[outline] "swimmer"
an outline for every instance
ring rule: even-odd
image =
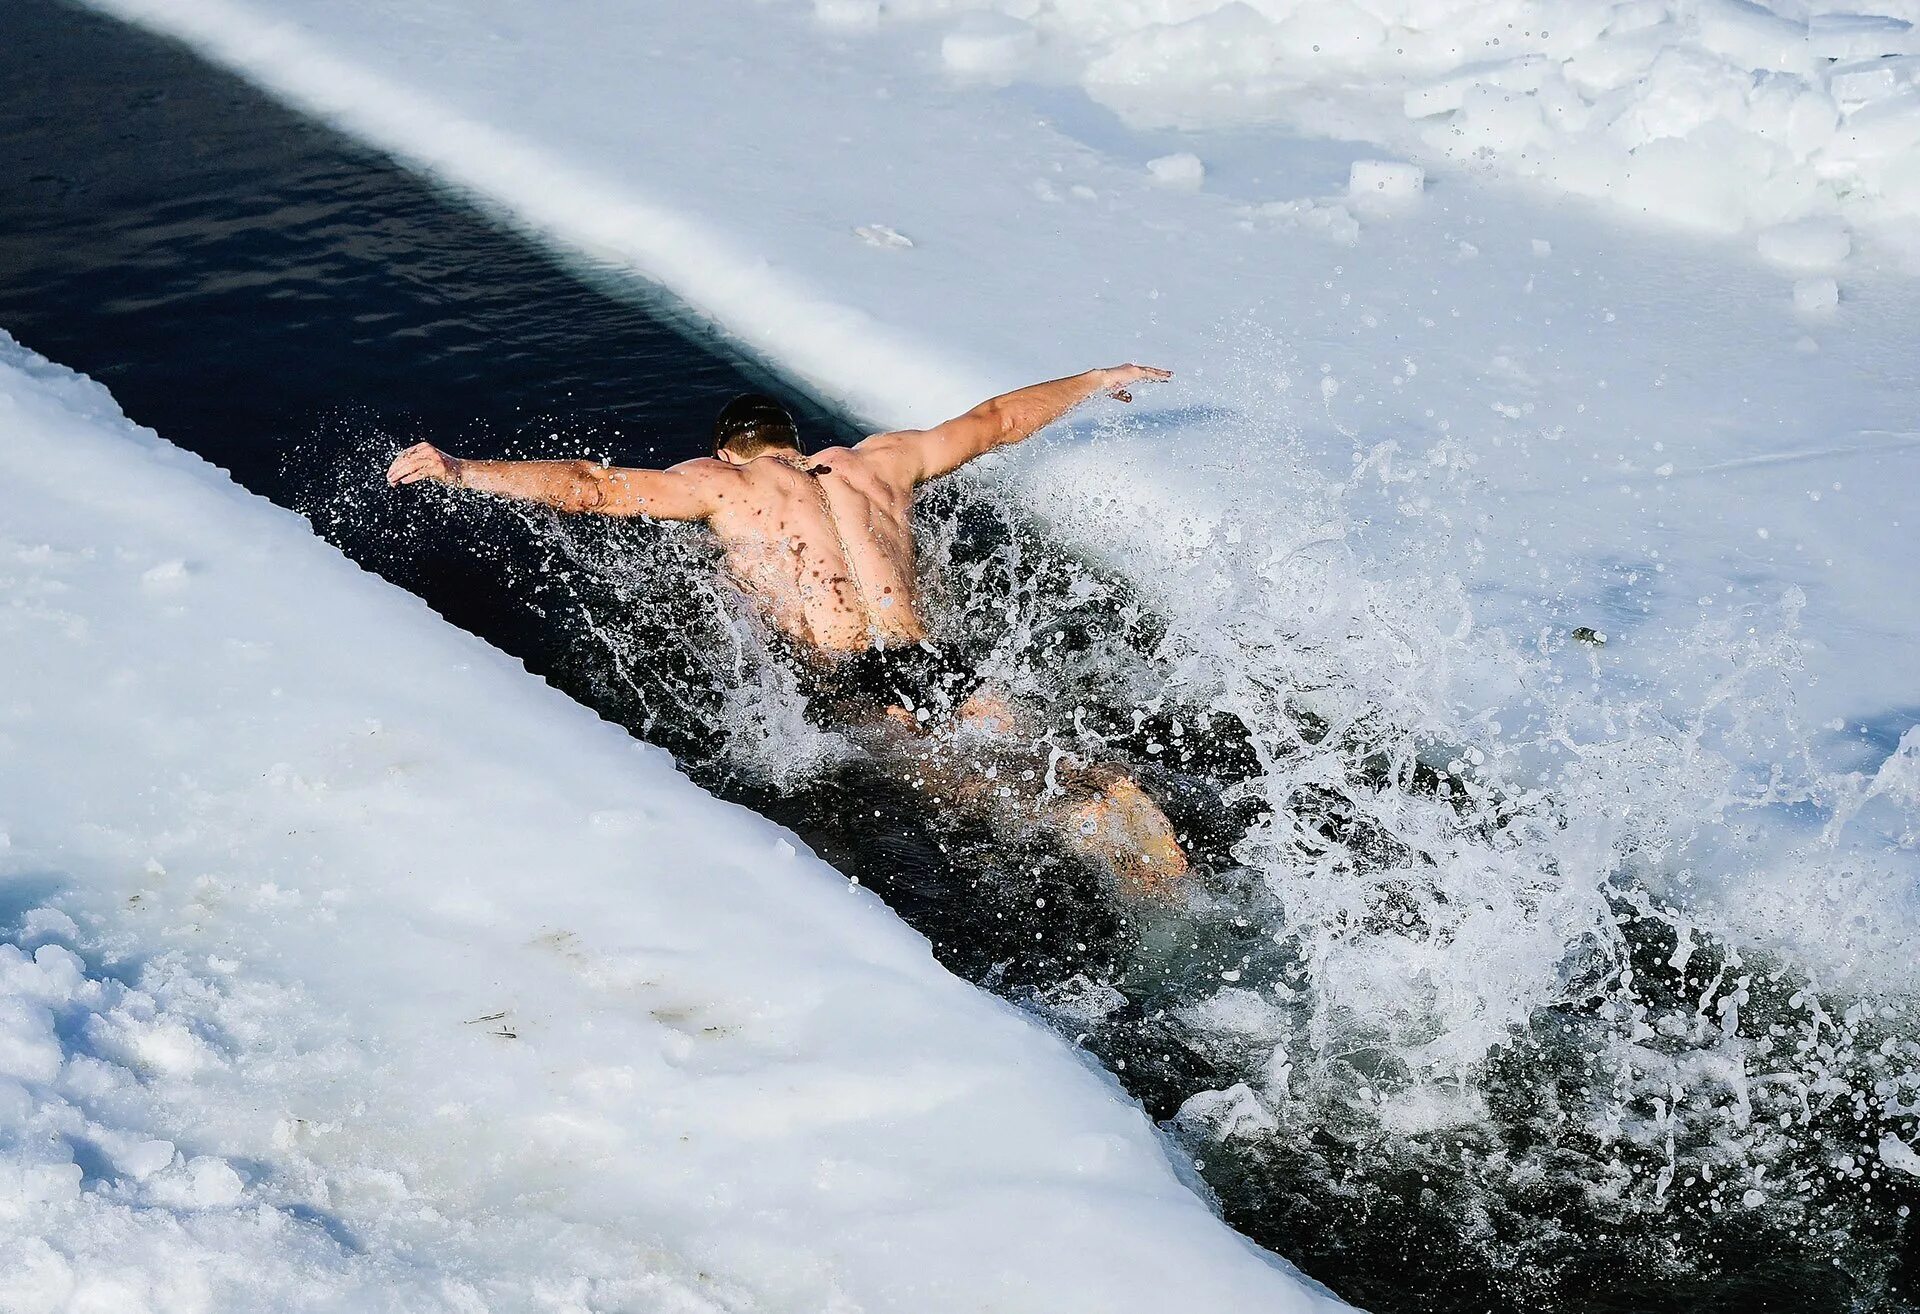
[[[729,574],[771,626],[793,646],[813,703],[847,726],[891,725],[928,744],[941,735],[1011,741],[1019,716],[1006,696],[984,685],[949,648],[933,643],[916,588],[915,546],[910,515],[916,489],[995,449],[1024,441],[1095,396],[1130,402],[1132,386],[1171,379],[1167,370],[1128,363],[1043,383],[995,397],[934,428],[877,433],[854,445],[806,453],[794,419],[776,400],[756,393],[736,398],[721,411],[713,430],[713,455],[661,469],[607,467],[585,460],[497,461],[460,459],[423,442],[400,453],[386,473],[391,486],[431,481],[549,506],[558,511],[703,523],[717,536]],[[1056,777],[1050,817],[1068,844],[1109,866],[1130,893],[1164,893],[1187,872],[1187,861],[1163,812],[1124,771],[1075,763]],[[921,765],[953,755],[927,750],[917,754]],[[964,795],[966,782],[949,771],[951,794]]]

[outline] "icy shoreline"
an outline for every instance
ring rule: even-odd
[[[941,971],[922,940],[763,820],[700,793],[658,751],[639,744],[320,545],[302,523],[123,419],[104,390],[7,342],[0,344],[1,449],[0,643],[0,868],[6,871],[11,944],[0,948],[0,1188],[9,1308],[369,1308],[976,1309],[1316,1308],[1337,1303],[1223,1227],[1176,1177],[1144,1116],[1037,1026]]]

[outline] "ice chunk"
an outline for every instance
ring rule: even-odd
[[[70,916],[58,909],[49,907],[38,907],[30,910],[22,916],[17,940],[25,946],[44,940],[73,940],[79,937],[80,929]],[[0,849],[7,848],[6,837],[0,833]]]
[[[1836,219],[1808,219],[1767,229],[1757,238],[1757,247],[1763,258],[1783,268],[1803,270],[1829,269],[1844,261],[1851,252],[1851,238],[1846,226]]]
[[[1814,278],[1795,282],[1793,289],[1793,302],[1796,310],[1804,314],[1827,314],[1833,312],[1838,305],[1839,293],[1836,281],[1831,278]]]
[[[1835,66],[1829,75],[1828,86],[1834,99],[1852,106],[1890,96],[1905,88],[1913,85],[1920,70],[1920,55],[1896,58],[1880,58]]]
[[[182,1208],[199,1209],[223,1208],[237,1203],[244,1195],[244,1183],[240,1176],[224,1159],[213,1156],[197,1156],[179,1167],[166,1170],[150,1180],[149,1195],[155,1202]]]
[[[1420,197],[1424,187],[1424,170],[1418,166],[1406,163],[1378,160],[1355,160],[1351,166],[1348,187],[1349,198],[1354,202],[1373,206],[1395,206],[1408,204]]]
[[[16,998],[0,999],[0,1074],[31,1082],[48,1083],[58,1075],[63,1060],[63,1054],[55,1033],[51,1016],[46,1009]]]
[[[71,1202],[79,1197],[82,1178],[82,1168],[71,1162],[25,1162],[15,1158],[0,1162],[0,1218],[17,1218],[37,1205]]]
[[[941,45],[942,59],[949,69],[965,76],[995,80],[1011,79],[1025,67],[1038,44],[1038,34],[1032,26],[1017,19],[998,14],[981,13],[969,15],[943,37]]]
[[[1181,152],[1159,157],[1149,161],[1147,167],[1155,182],[1161,186],[1183,190],[1196,190],[1202,185],[1205,175],[1204,164],[1192,153]]]
[[[113,1165],[121,1172],[138,1180],[143,1180],[170,1166],[174,1158],[175,1148],[171,1142],[163,1139],[148,1139],[140,1141],[112,1153]]]
[[[1877,1147],[1879,1157],[1884,1165],[1920,1178],[1920,1153],[1895,1136],[1889,1134],[1882,1137]]]
[[[1920,143],[1920,89],[1911,89],[1895,96],[1870,103],[1848,115],[1837,131],[1830,153],[1835,159],[1857,161],[1895,156]]]
[[[1849,13],[1816,14],[1809,20],[1807,41],[1811,52],[1819,57],[1840,60],[1864,60],[1886,55],[1912,53],[1920,49],[1920,43],[1916,43],[1913,24],[1901,19],[1881,15]]]
[[[1278,1120],[1246,1083],[1240,1082],[1221,1090],[1206,1090],[1189,1097],[1177,1114],[1179,1121],[1205,1131],[1215,1142],[1244,1137],[1258,1139],[1270,1136],[1279,1128]]]
[[[1808,45],[1806,26],[1745,0],[1708,0],[1696,11],[1700,39],[1707,49],[1742,70],[1769,70],[1810,75],[1813,70],[1813,56]]]

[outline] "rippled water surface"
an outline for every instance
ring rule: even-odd
[[[1718,837],[1714,768],[1671,758],[1668,728],[1634,732],[1524,779],[1429,708],[1372,646],[1445,590],[1375,578],[1245,529],[1176,605],[1066,548],[991,488],[956,480],[919,512],[937,621],[1030,710],[1032,749],[1126,761],[1167,804],[1202,868],[1192,900],[1175,910],[1133,908],[1042,837],[984,819],[939,817],[911,781],[807,723],[797,692],[689,529],[558,519],[435,489],[389,495],[377,475],[395,449],[425,437],[466,455],[589,455],[656,464],[699,453],[710,416],[730,394],[769,382],[644,293],[568,269],[450,199],[167,46],[48,0],[14,0],[0,57],[0,327],[108,384],[131,415],[309,517],[327,538],[611,718],[673,749],[696,780],[788,823],[845,872],[878,887],[957,972],[1022,1002],[1107,1063],[1193,1157],[1233,1223],[1374,1310],[1911,1309],[1913,1179],[1883,1162],[1884,1138],[1911,1145],[1920,1108],[1911,1001],[1897,994],[1824,990],[1794,963],[1724,937],[1689,904],[1682,853]],[[1785,658],[1759,640],[1715,652],[1763,688]],[[1629,789],[1666,795],[1655,822],[1615,825],[1609,801]],[[1284,605],[1308,586],[1339,604],[1318,631]],[[800,404],[815,435],[846,436],[842,420]],[[1220,568],[1239,562],[1229,601],[1208,610]]]

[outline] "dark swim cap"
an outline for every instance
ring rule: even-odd
[[[724,449],[743,459],[750,459],[769,451],[790,449],[803,452],[796,424],[790,413],[772,397],[756,393],[737,396],[720,411],[713,428],[713,450],[716,456]]]

